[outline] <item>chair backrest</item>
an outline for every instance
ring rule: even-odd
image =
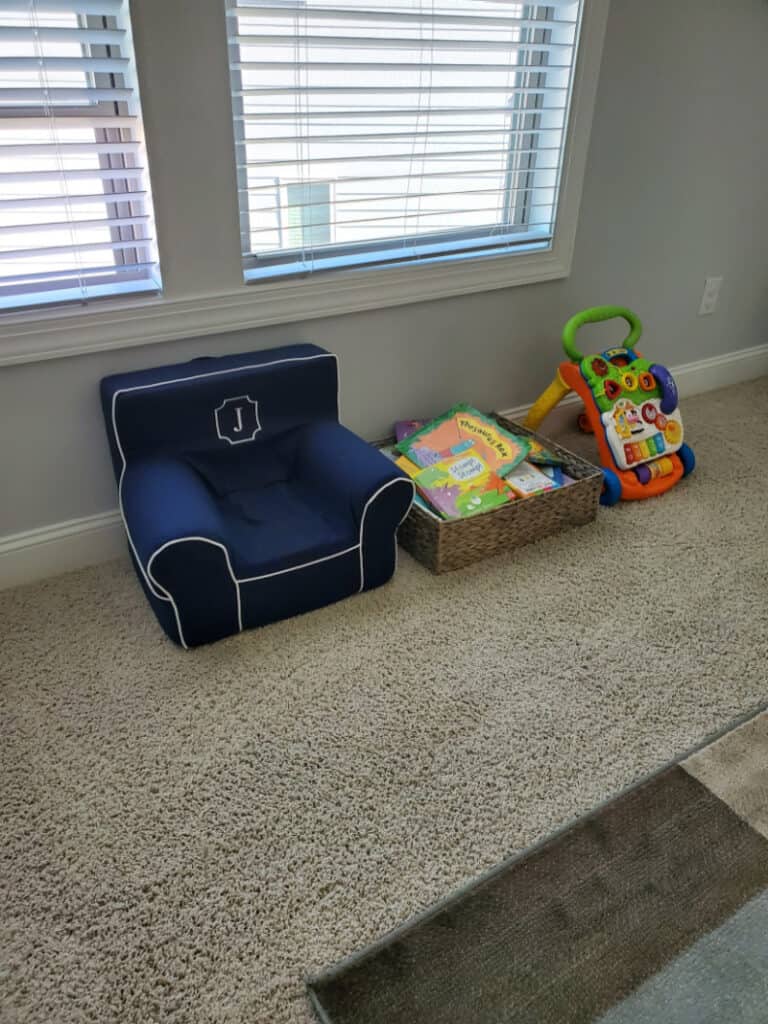
[[[227,451],[278,436],[315,420],[338,420],[338,376],[336,356],[317,346],[302,344],[232,356],[196,359],[185,363],[107,377],[101,381],[102,402],[116,474],[120,475],[127,459],[145,454]]]

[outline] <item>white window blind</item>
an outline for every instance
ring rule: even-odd
[[[135,292],[157,291],[160,283],[153,232],[152,210],[126,0],[0,0],[0,311]]]
[[[395,0],[387,5],[365,0],[226,0],[243,254],[247,276],[264,278],[349,266],[370,266],[547,248],[553,238],[581,4],[568,0],[532,5],[494,0]]]

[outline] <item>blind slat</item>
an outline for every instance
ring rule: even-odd
[[[43,231],[49,232],[67,230],[92,229],[110,229],[149,223],[150,217],[146,214],[136,216],[78,220],[73,219],[37,224],[6,225],[0,226],[0,238],[8,235],[33,233]],[[62,207],[66,207],[66,200],[62,204]]]
[[[419,181],[426,179],[439,178],[450,176],[458,178],[464,177],[473,179],[485,175],[499,175],[499,167],[489,167],[474,168],[470,171],[462,171],[457,169],[423,172],[419,172],[418,177]],[[353,184],[371,182],[390,182],[396,180],[409,181],[412,176],[410,172],[391,175],[387,174],[380,174],[356,176],[340,176],[335,179],[335,184],[347,186]],[[275,192],[275,179],[268,175],[268,180],[261,184],[253,183],[239,190],[247,194],[270,190]],[[515,153],[526,155],[542,152],[558,152],[557,146],[549,149],[519,150]],[[303,184],[303,178],[287,178],[281,178],[281,184]],[[520,186],[521,191],[527,191],[527,186]]]
[[[345,207],[357,205],[375,203],[391,203],[399,198],[397,194],[372,194],[362,194],[355,199],[350,198],[334,202],[334,209],[341,209],[343,214]],[[305,202],[263,207],[255,206],[251,208],[254,214],[265,215],[276,213],[286,213],[291,210],[308,209],[316,207],[317,203]],[[485,189],[479,188],[462,189],[461,196],[484,195],[502,197],[514,192],[527,191],[522,187],[510,186],[508,187],[496,187]],[[453,189],[448,191],[435,191],[409,192],[407,202],[416,199],[440,198],[457,195]],[[530,206],[549,206],[547,203],[534,204]],[[402,211],[398,216],[403,216]]]
[[[494,14],[463,14],[433,13],[430,9],[419,12],[408,10],[384,10],[352,8],[297,6],[276,8],[273,4],[232,7],[228,12],[229,17],[240,17],[252,20],[261,19],[306,23],[317,21],[377,23],[387,25],[413,24],[421,27],[428,26],[431,31],[440,27],[452,27],[467,28],[475,26],[486,28],[534,29],[539,28],[549,29],[564,26],[572,29],[575,25],[571,20],[504,17]]]
[[[117,154],[138,153],[141,147],[139,142],[126,141],[113,143],[105,142],[39,143],[17,144],[0,144],[0,161],[14,155],[30,157],[51,155]]]
[[[491,38],[487,40],[463,39],[447,39],[389,36],[385,39],[367,36],[336,35],[311,35],[287,32],[286,34],[266,34],[236,35],[233,41],[241,46],[280,48],[318,48],[353,49],[357,51],[372,49],[381,50],[401,49],[437,52],[444,50],[449,51],[471,50],[476,51],[500,51],[520,53],[540,53],[543,45]],[[570,50],[570,44],[547,44],[547,50]]]
[[[118,15],[122,13],[123,7],[123,0],[35,0],[35,10],[40,13],[57,13],[61,12],[77,14],[108,15]],[[22,2],[22,0],[0,0],[0,14],[8,13],[15,16],[29,9],[29,2]]]
[[[0,267],[0,286],[5,288],[25,282],[33,283],[38,282],[42,283],[60,281],[72,278],[74,272],[70,267],[61,269],[15,274],[6,274]],[[101,264],[79,267],[76,273],[87,277],[98,276],[108,276],[114,274],[127,274],[138,271],[154,269],[155,264],[137,262],[117,265],[113,264]]]
[[[489,205],[481,206],[458,207],[450,210],[433,210],[415,209],[411,212],[402,210],[392,214],[382,215],[377,212],[373,215],[360,218],[318,220],[312,219],[312,227],[327,227],[365,228],[367,224],[376,225],[391,222],[406,223],[410,220],[417,220],[424,218],[440,217],[447,221],[455,215],[469,213],[479,216],[483,214],[496,214],[498,210],[498,204],[494,203]],[[253,229],[254,234],[267,233],[274,233],[275,229],[273,225]],[[532,204],[536,208],[548,208],[550,204]],[[291,208],[283,208],[286,213]],[[483,223],[487,218],[483,217]]]
[[[125,34],[124,30],[71,28],[54,26],[0,26],[0,42],[51,42],[55,43],[70,42],[97,45],[113,45],[120,46],[124,40]]]
[[[79,57],[47,57],[43,59],[36,57],[0,57],[0,76],[9,71],[21,71],[32,72],[39,71],[42,65],[48,71],[107,73],[121,74],[128,70],[130,63],[127,59],[115,57],[103,58]]]
[[[130,116],[116,116],[95,114],[91,116],[56,116],[56,132],[83,128],[100,129],[112,128],[129,129],[136,127],[137,118]],[[41,121],[51,117],[50,112],[46,111],[37,116],[4,116],[0,111],[0,132],[14,131],[28,129],[40,130]]]
[[[0,185],[16,182],[33,183],[64,182],[62,183],[96,180],[110,181],[143,179],[145,174],[145,167],[127,167],[125,168],[96,168],[84,170],[73,169],[39,170],[0,172]]]
[[[22,259],[26,257],[38,258],[47,255],[74,254],[104,250],[124,250],[145,248],[152,243],[152,238],[141,239],[95,242],[65,245],[25,248],[10,250],[0,250],[0,260],[5,261]]]
[[[308,145],[313,144],[332,145],[354,143],[362,141],[376,142],[385,145],[393,140],[398,141],[406,139],[424,139],[429,141],[460,137],[470,139],[489,135],[494,136],[513,136],[555,130],[561,126],[509,129],[503,127],[485,128],[464,128],[393,132],[382,131],[378,133],[372,132],[350,133],[343,134],[279,136],[259,136],[255,138],[242,140],[245,145]],[[6,147],[0,146],[0,153]]]
[[[264,86],[233,90],[233,96],[237,98],[259,98],[269,96],[286,96],[290,97],[303,96],[368,95],[374,94],[384,96],[406,93],[438,94],[459,93],[463,95],[510,92],[505,86],[484,84],[440,85],[429,84],[397,85],[387,83],[373,86],[359,85],[341,85],[305,86],[294,84],[283,86]],[[517,95],[539,94],[552,91],[567,92],[565,87],[544,87],[515,88],[513,92]],[[547,67],[526,69],[534,71],[547,69]]]
[[[68,102],[75,103],[84,103],[97,102],[105,100],[112,101],[130,100],[133,96],[133,90],[124,88],[103,89],[99,88],[70,88],[62,87],[40,88],[12,88],[0,87],[0,105],[8,103],[25,104],[51,103],[55,104]]]
[[[104,204],[105,200],[111,205],[117,202],[128,202],[144,199],[148,194],[143,189],[131,192],[122,192],[78,195],[30,196],[0,199],[0,215],[3,211],[54,208],[62,206],[73,207],[78,206]]]
[[[474,160],[491,156],[508,155],[508,149],[490,149],[454,150],[431,154],[429,160],[434,161],[449,159],[455,160],[457,164],[467,160]],[[370,163],[374,157],[370,154],[348,154],[325,157],[312,157],[312,163],[324,165],[330,163],[346,164],[351,162],[360,163]],[[239,166],[244,168],[290,166],[296,166],[296,159],[270,159],[259,161],[248,161]],[[414,155],[413,151],[408,151],[376,157],[380,162],[384,163],[392,161],[418,161],[419,157]],[[560,153],[559,147],[547,147],[547,150],[538,149],[521,151],[526,154],[539,153],[543,151]]]
[[[502,72],[509,73],[518,71],[543,72],[550,70],[568,70],[570,65],[561,63],[557,64],[550,62],[545,65],[534,66],[523,62],[497,63],[471,63],[419,61],[404,62],[366,61],[307,61],[252,60],[237,62],[231,65],[232,70],[243,72],[260,70],[275,73],[288,70],[292,72],[301,73],[316,71],[345,71],[374,73],[380,71],[404,71],[427,72],[446,71],[454,74],[458,71],[463,72]]]
[[[299,115],[302,121],[318,121],[377,118],[418,117],[422,109],[417,105],[393,108],[371,109],[364,107],[328,110],[311,110]],[[508,115],[529,114],[538,114],[555,110],[563,111],[564,107],[535,107],[479,106],[467,105],[463,106],[442,107],[432,106],[430,110],[430,116],[473,116],[499,113]],[[278,111],[268,111],[234,116],[236,121],[248,124],[276,120],[292,122],[297,121],[296,107]]]

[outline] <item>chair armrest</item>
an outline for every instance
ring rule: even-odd
[[[160,457],[136,461],[126,469],[120,491],[123,514],[136,555],[145,569],[154,553],[167,542],[184,538],[197,537],[225,545],[221,514],[215,499],[197,473],[181,460],[168,457]]]
[[[370,499],[385,485],[399,479],[410,482],[409,478],[382,453],[337,422],[324,421],[308,425],[304,430],[297,454],[296,473],[306,483],[339,503],[348,505],[358,525]]]

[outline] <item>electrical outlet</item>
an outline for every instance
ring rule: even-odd
[[[710,277],[706,279],[699,311],[700,316],[710,315],[715,311],[719,296],[720,289],[723,281],[723,277],[719,276],[717,277]]]

